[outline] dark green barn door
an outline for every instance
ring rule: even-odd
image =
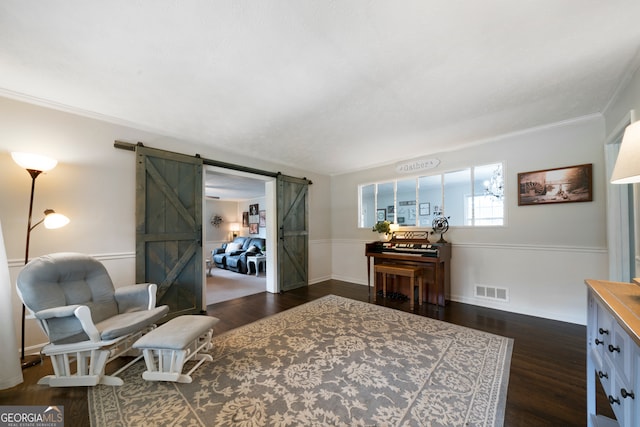
[[[279,289],[285,291],[308,285],[308,183],[307,179],[301,179],[279,175],[277,179],[278,229],[278,267]]]
[[[137,164],[136,171],[136,281],[154,283],[158,285],[157,299],[158,305],[167,304],[170,308],[170,317],[191,313],[198,313],[203,309],[202,234],[202,159],[139,146],[136,149]]]

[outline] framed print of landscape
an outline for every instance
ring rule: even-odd
[[[592,163],[573,166],[528,172],[518,173],[518,184],[519,188],[518,197],[518,206],[559,203],[582,202],[588,202],[593,200],[592,187]]]

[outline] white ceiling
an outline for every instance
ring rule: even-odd
[[[205,196],[217,199],[229,201],[244,201],[259,198],[265,196],[265,181],[261,179],[248,176],[248,174],[238,174],[232,173],[216,168],[207,167],[205,181]]]
[[[405,1],[373,0],[362,1],[294,0],[253,1],[99,0],[4,0],[0,2],[0,93],[179,137],[191,141],[323,174],[337,174],[427,155],[533,127],[602,112],[626,76],[635,69],[640,38],[640,0]]]

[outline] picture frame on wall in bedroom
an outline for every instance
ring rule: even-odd
[[[266,210],[260,210],[259,213],[259,227],[264,228],[266,227]]]
[[[249,212],[243,212],[242,215],[242,226],[245,227],[249,227]]]
[[[593,201],[592,182],[592,164],[583,164],[581,165],[518,173],[518,206],[560,203],[585,202]]]

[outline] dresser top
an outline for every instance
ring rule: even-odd
[[[616,319],[617,321],[633,339],[638,346],[640,346],[640,285],[634,283],[616,282],[589,279],[584,282],[593,292],[594,296],[600,300]]]

